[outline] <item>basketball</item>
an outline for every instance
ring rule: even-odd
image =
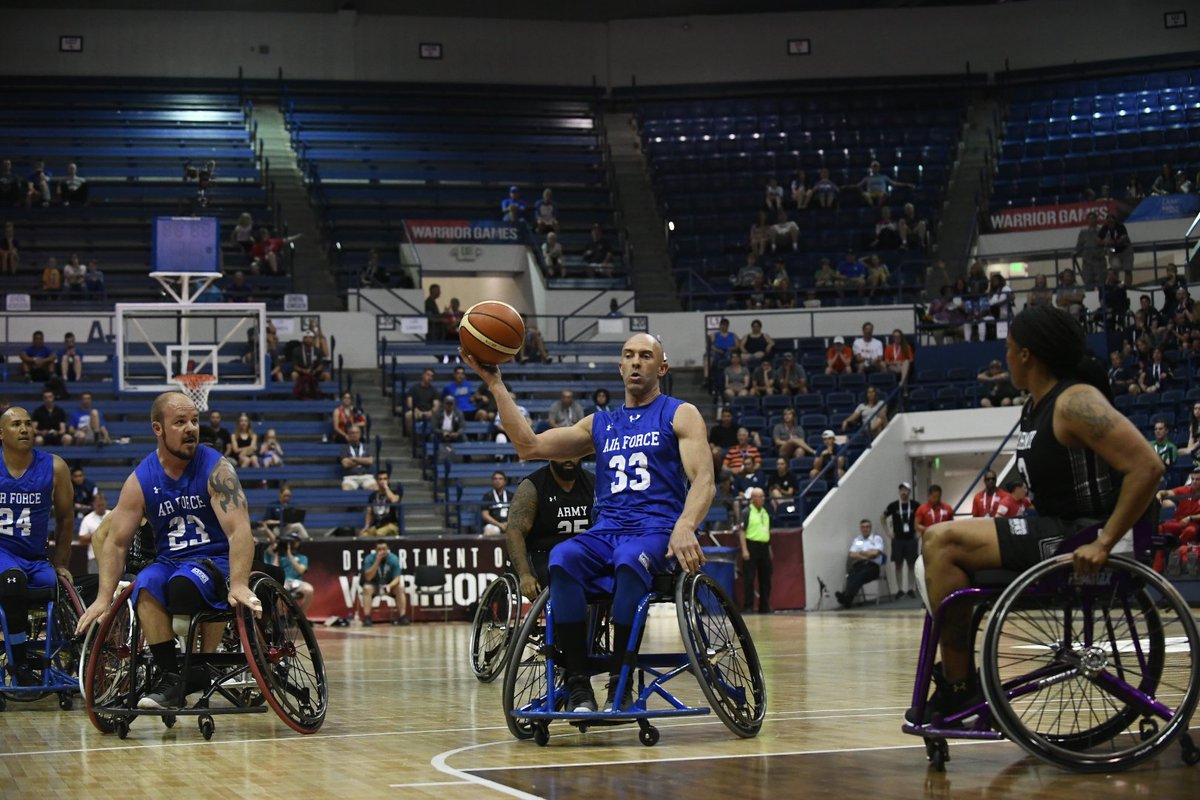
[[[494,365],[505,363],[513,359],[522,346],[525,335],[525,326],[521,316],[511,305],[498,301],[483,301],[472,306],[465,312],[459,326],[459,337],[462,348],[483,364]]]

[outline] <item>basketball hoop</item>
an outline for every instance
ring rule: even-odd
[[[207,401],[210,391],[217,382],[216,376],[209,374],[188,373],[174,376],[172,381],[179,386],[181,391],[193,401],[198,411],[203,412],[208,410]]]

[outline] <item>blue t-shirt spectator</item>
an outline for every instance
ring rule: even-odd
[[[466,414],[475,412],[476,408],[471,399],[472,390],[469,382],[465,381],[461,383],[453,381],[447,384],[441,395],[443,397],[450,396],[454,397],[456,406],[461,413]]]
[[[31,358],[36,359],[41,359],[53,357],[54,353],[50,348],[43,344],[40,346],[34,346],[32,345],[24,350],[24,353]]]
[[[302,573],[297,571],[289,558],[281,557],[279,566],[282,568],[286,580],[302,580]],[[292,558],[307,570],[309,561],[306,555],[294,554]]]
[[[867,267],[859,258],[852,261],[844,260],[838,265],[838,272],[845,278],[850,280],[859,279],[865,279],[867,272]]]
[[[520,199],[518,187],[512,186],[509,190],[509,196],[502,201],[501,206],[502,215],[503,219],[514,222],[519,221],[524,215],[526,208],[526,204]]]
[[[400,561],[394,553],[389,553],[384,562],[376,572],[374,580],[369,582],[379,585],[385,585],[389,583],[401,574]],[[376,558],[376,552],[372,551],[365,559],[363,563],[361,582],[368,582],[364,575],[374,565]]]

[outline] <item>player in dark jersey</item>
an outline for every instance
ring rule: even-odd
[[[12,406],[0,416],[0,443],[2,450],[0,481],[0,603],[7,625],[6,638],[13,658],[6,667],[16,685],[31,686],[41,684],[27,663],[28,611],[27,591],[51,588],[56,584],[56,571],[70,580],[68,564],[74,527],[73,489],[68,468],[62,458],[34,449],[35,424],[26,409]],[[52,565],[46,558],[49,538],[49,522],[52,512],[55,523],[55,546]]]
[[[518,577],[522,594],[532,602],[544,586],[549,586],[549,555],[554,546],[589,528],[595,489],[595,477],[575,459],[554,461],[530,474],[519,484],[511,503],[506,534],[509,558]]]
[[[673,558],[689,574],[698,571],[705,560],[695,532],[703,522],[714,495],[712,460],[702,416],[694,406],[663,394],[659,382],[669,369],[661,342],[650,334],[635,334],[622,345],[619,369],[625,388],[624,405],[613,411],[592,413],[575,425],[534,433],[504,385],[498,368],[481,366],[469,353],[462,356],[492,390],[510,439],[521,459],[574,460],[597,454],[595,520],[591,528],[554,548],[550,557],[551,599],[554,611],[556,642],[567,677],[570,709],[582,712],[597,710],[587,671],[587,594],[612,594],[612,673],[619,672],[627,649],[636,649],[638,643],[628,641],[637,605],[650,587],[653,575],[670,572]],[[616,682],[609,674],[610,708]],[[620,698],[615,707],[624,707],[626,698]]]
[[[970,575],[980,570],[998,568],[1022,571],[1050,556],[1065,538],[1090,524],[1103,523],[1097,540],[1074,550],[1074,568],[1085,575],[1101,569],[1113,547],[1148,509],[1164,471],[1163,464],[1133,424],[1112,406],[1104,367],[1086,355],[1084,331],[1069,313],[1053,307],[1031,305],[1013,319],[1007,341],[1006,363],[1014,385],[1032,394],[1021,414],[1016,465],[1030,489],[1039,512],[1038,518],[960,519],[929,526],[923,535],[923,554],[928,606],[935,609],[947,595],[970,584]],[[970,608],[961,603],[946,616],[940,641],[944,678],[930,705],[933,711],[947,713],[965,707],[978,692],[970,667]]]
[[[125,482],[117,505],[110,514],[110,532],[97,558],[101,569],[97,598],[79,621],[79,633],[107,613],[118,581],[124,569],[129,542],[144,515],[155,530],[156,559],[137,574],[133,597],[142,629],[159,675],[158,686],[139,701],[139,708],[171,708],[183,704],[185,684],[180,676],[171,613],[190,614],[203,609],[246,605],[258,615],[261,604],[248,587],[253,547],[247,504],[233,465],[213,449],[199,446],[198,412],[193,402],[180,392],[159,394],[151,409],[151,424],[159,446],[143,460]],[[219,642],[225,623],[205,625],[201,648],[210,652]]]

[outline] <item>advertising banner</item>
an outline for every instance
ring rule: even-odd
[[[993,211],[990,216],[992,230],[996,233],[1004,233],[1065,228],[1079,228],[1086,225],[1088,213],[1096,212],[1102,222],[1109,214],[1117,213],[1119,203],[1115,200],[1099,200],[1079,203],[1016,208],[1004,208]]]

